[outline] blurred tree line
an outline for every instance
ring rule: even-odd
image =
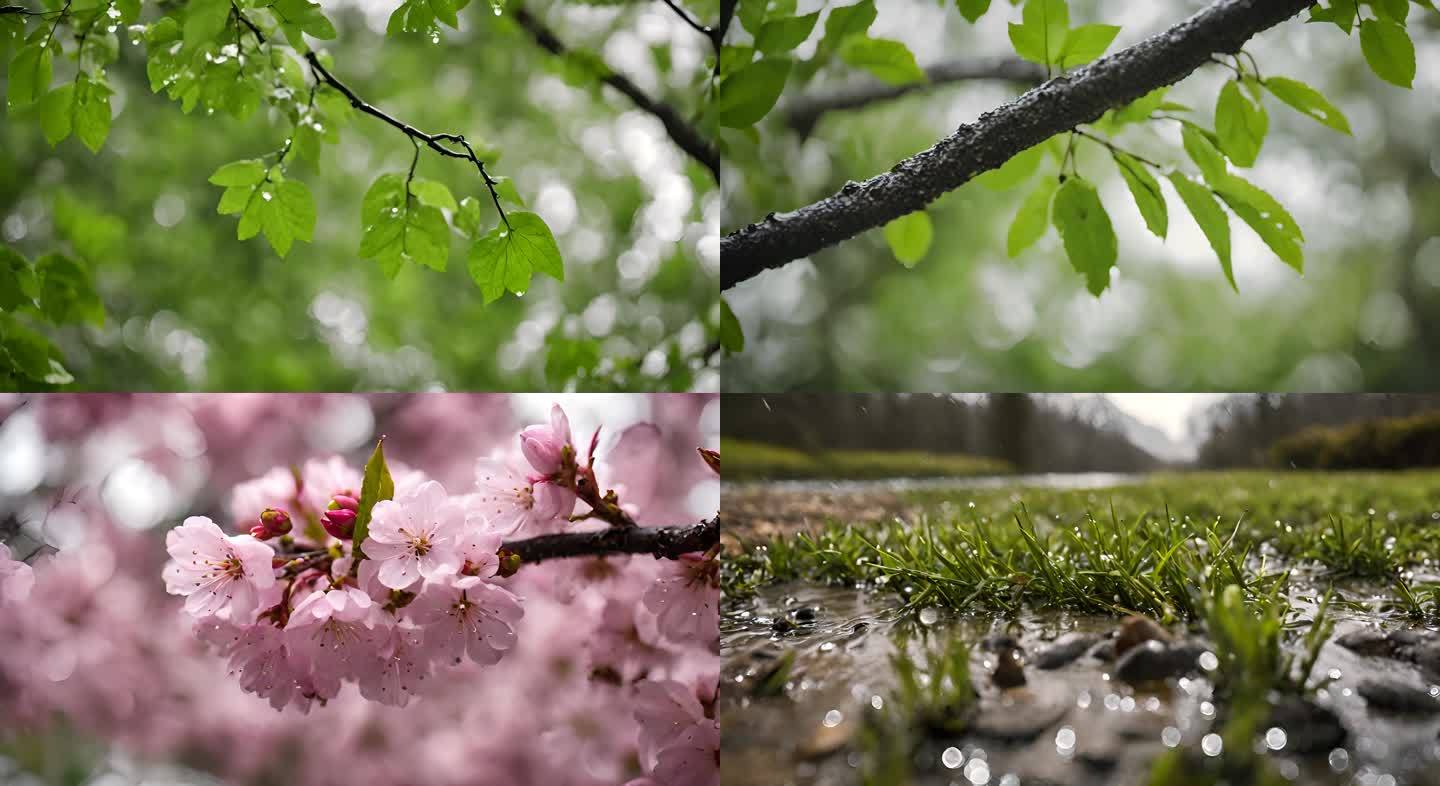
[[[1103,423],[1079,410],[1068,411],[1046,404],[1042,399],[1024,394],[1003,394],[960,396],[933,394],[823,394],[797,393],[782,395],[726,395],[722,402],[723,433],[727,437],[774,444],[811,452],[823,450],[885,450],[974,455],[1005,460],[1022,472],[1141,471],[1163,467],[1161,460],[1135,445],[1115,423]]]
[[[1197,462],[1200,467],[1215,468],[1274,465],[1302,468],[1392,468],[1435,464],[1440,456],[1440,394],[1298,394],[1237,394],[1226,397],[1191,418],[1191,433],[1203,437]]]

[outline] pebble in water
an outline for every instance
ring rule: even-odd
[[[1402,714],[1434,714],[1440,711],[1440,701],[1426,690],[1396,681],[1385,679],[1367,679],[1359,682],[1356,689],[1360,696],[1364,698],[1369,706],[1375,709]]]
[[[1095,646],[1101,640],[1097,634],[1069,633],[1060,637],[1038,653],[1034,660],[1034,665],[1038,668],[1044,670],[1058,669],[1071,663]]]

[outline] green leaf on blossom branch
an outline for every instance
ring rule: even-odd
[[[379,501],[392,499],[395,491],[393,479],[386,463],[383,450],[384,436],[379,439],[375,449],[365,465],[362,480],[361,495],[359,501],[353,534],[354,553],[357,559],[364,559],[362,547],[366,538],[374,507]]]

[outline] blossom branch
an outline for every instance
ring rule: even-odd
[[[936,87],[960,82],[990,80],[1034,85],[1044,81],[1046,74],[1041,66],[1011,56],[968,58],[940,62],[925,68],[926,81],[892,85],[873,79],[848,84],[802,96],[788,103],[785,112],[787,125],[802,135],[808,135],[823,114],[833,111],[859,109],[874,103],[892,100],[911,93],[931,90]]]
[[[653,528],[645,527],[612,527],[595,532],[565,533],[538,536],[504,543],[502,548],[519,556],[523,565],[560,558],[622,554],[649,554],[657,558],[678,559],[682,554],[707,551],[719,543],[720,520],[717,516],[709,520],[690,525]]]
[[[1058,76],[957,130],[927,150],[897,163],[891,170],[793,212],[774,214],[722,237],[722,289],[727,289],[768,269],[777,268],[916,211],[983,172],[997,168],[1017,154],[1053,136],[1097,119],[1107,110],[1130,103],[1157,88],[1177,82],[1211,61],[1213,53],[1237,53],[1248,39],[1291,18],[1311,5],[1310,0],[1220,0],[1167,30],[1070,73]]]
[[[720,158],[717,148],[694,126],[682,117],[674,107],[650,97],[639,86],[623,75],[607,69],[602,81],[627,97],[640,109],[659,119],[673,141],[686,153],[706,167],[718,182],[720,177]],[[570,51],[547,26],[523,7],[515,12],[515,19],[532,37],[537,45],[556,56],[564,57]]]

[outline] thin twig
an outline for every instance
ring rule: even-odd
[[[801,135],[808,135],[823,114],[834,111],[859,109],[875,103],[892,100],[909,94],[959,82],[987,80],[1033,85],[1044,81],[1045,71],[1040,66],[1012,57],[980,57],[944,61],[925,67],[926,80],[896,86],[876,80],[867,80],[815,92],[787,102],[785,110],[787,124]]]
[[[378,119],[399,130],[412,140],[420,142],[441,155],[468,161],[475,165],[487,188],[503,223],[510,229],[508,218],[501,204],[497,188],[498,182],[487,172],[485,165],[463,135],[450,133],[426,133],[386,113],[363,99],[325,67],[314,51],[305,53],[305,58],[317,80],[329,85],[348,99],[354,109]],[[239,19],[248,27],[259,43],[263,44],[267,41],[264,33],[246,16],[236,8],[236,12]],[[460,145],[465,152],[446,146],[443,141]]]
[[[602,81],[627,97],[640,109],[654,116],[661,121],[671,139],[685,152],[705,166],[718,182],[720,177],[720,157],[717,149],[699,130],[682,117],[674,107],[650,97],[627,77],[607,69]],[[529,33],[538,45],[554,55],[562,57],[568,53],[568,49],[548,27],[524,8],[519,8],[514,15],[516,22]]]
[[[349,87],[332,74],[320,61],[319,57],[312,51],[305,55],[307,61],[320,79],[346,97],[355,109],[387,123],[412,139],[422,143],[441,155],[469,161],[474,164],[489,190],[496,208],[506,226],[511,227],[501,204],[497,189],[498,184],[485,169],[485,165],[463,135],[450,133],[426,133],[386,113],[362,99]],[[441,143],[450,142],[465,148],[463,153]]]

